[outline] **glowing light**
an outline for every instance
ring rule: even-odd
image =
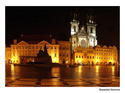
[[[56,59],[52,59],[55,61],[56,61]]]
[[[13,60],[13,58],[10,59]]]
[[[68,63],[68,61],[65,62]]]
[[[81,60],[79,60],[79,63],[81,63]]]

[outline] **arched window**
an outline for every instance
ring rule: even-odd
[[[91,32],[89,33],[93,33],[93,28],[91,28]]]
[[[74,30],[75,33],[76,31],[76,26],[73,26]]]

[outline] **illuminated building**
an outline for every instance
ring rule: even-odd
[[[80,29],[79,25],[80,23],[78,19],[77,18],[77,14],[74,13],[74,17],[72,21],[70,22],[71,26],[71,38],[70,39],[72,47],[72,53],[76,51],[75,50],[79,45],[84,48],[86,48],[90,46],[94,47],[95,46],[97,45],[97,40],[96,37],[97,39],[96,32],[96,24],[94,20],[94,16],[93,15],[89,15],[88,18],[88,22],[87,20],[86,26],[82,26]]]
[[[21,40],[18,44],[16,39],[15,41],[14,39],[14,43],[9,46],[11,47],[6,47],[6,51],[5,53],[6,57],[6,61],[7,63],[10,62],[16,64],[24,64],[28,62],[34,62],[34,59],[37,55],[40,49],[44,51],[44,45],[46,44],[48,54],[50,55],[52,59],[52,63],[66,64],[70,64],[70,58],[71,60],[70,55],[71,55],[70,50],[70,46],[71,46],[69,41],[56,41],[55,39],[51,39],[51,42],[48,42],[44,40],[37,43],[31,42],[28,43],[28,41]]]
[[[80,63],[87,65],[85,64],[92,65],[106,65],[108,64],[113,65],[114,63],[117,64],[118,60],[118,52],[116,47],[114,45],[113,47],[111,46],[107,47],[107,46],[100,47],[102,46],[98,45],[97,46],[93,48],[93,47],[90,46],[86,48],[84,48],[80,46],[76,48],[74,53],[73,54],[73,60],[74,64],[82,64]]]
[[[34,59],[37,55],[40,49],[44,51],[44,45],[46,44],[48,54],[50,55],[52,59],[52,63],[67,64],[85,64],[96,65],[100,65],[113,64],[118,62],[118,52],[116,47],[114,45],[113,47],[111,46],[108,47],[104,45],[102,48],[100,45],[97,45],[96,26],[97,25],[94,20],[94,16],[93,15],[89,15],[88,18],[86,25],[87,26],[82,26],[80,29],[79,25],[80,23],[77,18],[77,14],[74,14],[74,17],[72,21],[70,22],[71,26],[71,36],[70,41],[57,41],[56,39],[52,39],[51,36],[45,36],[50,38],[51,39],[47,40],[43,38],[44,36],[39,35],[35,37],[32,35],[26,36],[26,37],[22,35],[21,38],[23,39],[18,40],[18,43],[16,39],[15,39],[13,44],[10,44],[10,47],[6,47],[5,50],[5,55],[6,59],[5,59],[7,63],[22,64],[24,64],[28,62],[34,62]],[[41,38],[42,36],[42,40]],[[72,53],[72,57],[71,55]]]

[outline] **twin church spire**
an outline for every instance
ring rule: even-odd
[[[70,22],[71,26],[71,36],[70,40],[71,42],[72,52],[76,51],[75,50],[75,48],[76,48],[80,45],[81,47],[86,48],[90,46],[93,47],[97,45],[97,41],[96,37],[97,39],[96,32],[96,24],[94,19],[94,15],[93,17],[92,13],[90,13],[87,15],[87,19],[86,23],[85,21],[86,25],[81,27],[80,26],[79,27],[80,23],[78,19],[79,19],[78,17],[78,13],[74,13],[73,18],[74,19]]]

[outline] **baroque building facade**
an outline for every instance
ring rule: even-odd
[[[69,41],[56,41],[55,39],[51,39],[51,42],[48,42],[44,40],[38,43],[29,43],[23,40],[18,43],[17,44],[17,40],[14,40],[14,43],[9,46],[11,47],[6,47],[5,50],[5,59],[7,63],[11,63],[9,62],[16,64],[26,64],[28,62],[34,62],[34,59],[37,55],[39,51],[40,50],[44,51],[44,47],[46,43],[46,45],[48,54],[49,54],[50,57],[51,55],[52,63],[66,64],[65,63],[71,64],[70,63],[71,56],[70,53],[71,55],[70,50],[70,46],[71,46]]]

